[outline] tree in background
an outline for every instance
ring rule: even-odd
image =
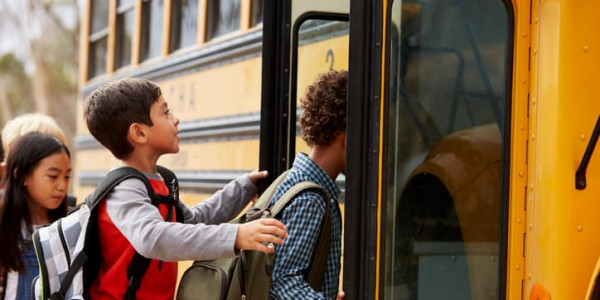
[[[76,124],[77,79],[79,38],[79,0],[26,0],[22,1],[0,0],[0,36],[2,36],[0,48],[0,121],[1,126],[10,119],[18,115],[29,112],[38,112],[52,116],[70,138],[74,135]]]

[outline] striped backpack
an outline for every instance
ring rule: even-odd
[[[40,270],[39,276],[35,277],[32,283],[32,293],[35,299],[86,299],[88,289],[97,276],[100,265],[101,254],[99,252],[97,213],[95,209],[98,205],[117,184],[128,178],[138,178],[145,184],[153,204],[165,203],[176,206],[176,220],[182,220],[181,212],[178,208],[178,184],[174,173],[163,167],[157,165],[157,170],[169,187],[169,197],[155,194],[153,189],[145,175],[136,169],[127,167],[119,167],[109,172],[92,194],[88,195],[82,204],[66,216],[46,226],[38,228],[33,235],[33,241]],[[142,256],[136,252],[127,269],[127,275],[130,280],[125,299],[134,299],[142,278],[149,266],[151,260]],[[171,222],[173,209],[169,209],[166,220]]]

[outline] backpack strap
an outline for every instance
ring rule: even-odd
[[[96,188],[93,193],[89,195],[85,198],[85,202],[91,211],[114,189],[114,187],[124,180],[128,178],[137,178],[141,180],[145,185],[149,193],[149,195],[153,195],[153,189],[145,175],[139,171],[133,168],[129,167],[119,167],[109,172]]]
[[[326,204],[326,210],[321,225],[321,231],[317,246],[313,255],[313,259],[305,276],[307,282],[316,292],[321,290],[325,268],[326,270],[328,256],[331,243],[331,229],[330,206],[330,199],[325,189],[321,186],[313,182],[305,181],[296,184],[282,195],[280,199],[275,203],[271,209],[272,216],[276,216],[297,194],[307,190],[314,190],[322,194]]]
[[[260,196],[258,200],[246,210],[246,213],[239,219],[239,223],[243,223],[265,217],[274,215],[268,207],[268,206],[274,195],[278,187],[283,181],[287,176],[290,170],[286,170],[276,178]]]
[[[179,187],[177,179],[174,173],[167,168],[157,165],[156,167],[158,172],[162,177],[169,190],[169,196],[156,195],[152,186],[148,191],[152,202],[156,207],[161,203],[168,203],[169,205],[167,214],[165,218],[166,221],[171,221],[173,208],[174,206],[176,213],[176,220],[183,223],[183,213],[179,205],[178,190]],[[141,281],[151,262],[151,259],[144,257],[136,251],[127,269],[127,277],[129,280],[129,284],[123,299],[136,299],[136,294],[141,285]],[[159,268],[162,268],[162,260],[159,263]]]
[[[275,179],[261,195],[260,197],[253,206],[258,209],[262,209],[267,207],[274,195],[277,189],[277,188],[283,181],[287,176],[290,170],[286,170]]]

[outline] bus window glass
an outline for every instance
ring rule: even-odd
[[[108,20],[109,0],[91,0],[90,25],[89,49],[88,72],[88,78],[92,78],[106,73],[107,40],[108,34]]]
[[[300,102],[306,90],[307,86],[313,83],[317,78],[318,74],[326,72],[333,69],[339,70],[348,68],[348,41],[349,25],[348,21],[334,20],[309,19],[305,21],[298,27],[297,38],[298,42],[296,72],[296,100],[291,109],[296,109],[296,123],[295,156],[300,152],[308,154],[309,148],[305,141],[301,138],[298,126],[299,117],[301,113]],[[340,186],[342,192],[338,200],[342,204],[344,200],[344,188],[345,179],[344,175],[339,175],[335,182]]]
[[[253,27],[263,22],[263,12],[262,8],[263,2],[262,0],[252,0],[251,3],[251,27]]]
[[[207,38],[208,40],[227,33],[239,30],[240,26],[240,0],[208,0],[207,17]]]
[[[198,12],[198,0],[172,0],[171,21],[170,44],[170,52],[173,52],[179,49],[196,44],[197,40]]]
[[[95,33],[107,28],[108,26],[108,20],[109,0],[91,0],[91,17],[90,21],[91,25],[91,33]]]
[[[502,161],[504,125],[506,98],[511,93],[506,89],[508,52],[509,28],[507,11],[501,0],[471,0],[457,1],[435,0],[395,0],[390,13],[389,100],[388,104],[385,170],[387,182],[383,183],[386,190],[385,235],[385,299],[496,299],[498,291],[499,252],[501,184],[502,173],[507,172],[508,162]]]
[[[163,17],[163,0],[144,0],[142,8],[142,19],[141,50],[141,58],[144,60],[160,56],[161,52],[162,39]]]
[[[115,70],[131,64],[132,45],[132,41],[134,26],[134,6],[132,1],[119,1],[119,5],[117,11],[116,41]]]
[[[106,62],[107,46],[107,38],[105,37],[91,43],[90,42],[89,53],[89,73],[88,78],[92,78],[106,73],[106,66],[107,60]]]

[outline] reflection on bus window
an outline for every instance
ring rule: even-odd
[[[89,47],[89,57],[88,78],[92,78],[106,73],[107,38],[108,36],[108,20],[109,0],[93,0],[91,3],[90,28]]]
[[[263,13],[262,9],[263,1],[261,0],[252,0],[251,3],[251,27],[253,27],[263,22]]]
[[[198,10],[198,1],[190,0],[172,0],[171,21],[170,44],[170,52],[173,52],[179,49],[195,44],[197,40]]]
[[[131,64],[132,42],[134,27],[134,20],[135,16],[134,11],[134,2],[130,0],[128,1],[119,1],[119,5],[117,8],[116,42],[115,54],[115,70]]]
[[[387,187],[385,299],[495,299],[498,289],[500,205],[501,175],[508,163],[502,161],[502,151],[506,98],[511,93],[506,88],[507,73],[508,17],[502,0],[467,0],[457,1],[435,0],[394,1],[391,12],[390,63],[387,169],[388,178]]]
[[[207,17],[207,40],[217,37],[230,32],[236,31],[240,29],[240,0],[208,0]]]
[[[144,60],[160,56],[161,52],[163,19],[163,0],[144,0],[142,7],[141,46],[141,59]]]

